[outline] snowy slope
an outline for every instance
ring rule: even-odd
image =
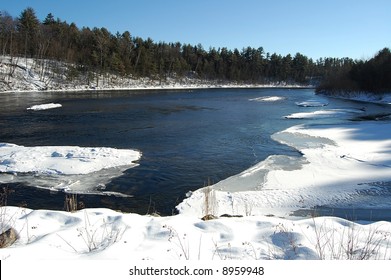
[[[299,85],[282,83],[260,84],[242,84],[234,82],[225,82],[184,77],[180,78],[169,78],[162,80],[158,79],[156,80],[145,77],[141,78],[125,77],[112,74],[103,74],[91,73],[93,80],[87,77],[71,78],[66,74],[72,65],[57,61],[28,59],[18,57],[0,56],[0,92],[4,92],[8,91],[12,92],[17,91],[29,92],[34,91],[65,91],[104,90],[115,89],[119,90],[156,89],[175,89],[198,88],[222,88],[226,87],[230,88],[267,87],[300,87]]]

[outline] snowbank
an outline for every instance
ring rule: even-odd
[[[72,213],[58,211],[34,210],[12,207],[3,207],[1,221],[2,228],[12,227],[18,232],[19,238],[12,246],[0,250],[0,258],[11,262],[38,260],[116,260],[120,261],[155,260],[203,260],[207,261],[232,260],[283,259],[387,259],[391,257],[391,249],[389,251],[391,223],[381,222],[366,225],[349,222],[343,219],[321,217],[313,219],[304,219],[295,221],[272,217],[256,216],[237,218],[221,218],[202,222],[200,218],[181,215],[165,217],[141,216],[137,214],[125,214],[106,209],[87,209]]]
[[[391,104],[391,93],[373,94],[375,93],[365,92],[346,92],[342,91],[340,92],[321,92],[321,94],[330,97],[344,99],[360,101],[384,104]]]
[[[62,106],[61,104],[53,103],[49,103],[47,104],[43,104],[31,106],[32,107],[27,108],[27,110],[31,110],[35,111],[46,110],[57,108],[63,107]]]

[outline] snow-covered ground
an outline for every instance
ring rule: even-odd
[[[367,224],[357,224],[338,218],[319,217],[312,219],[293,220],[261,216],[251,216],[243,218],[228,217],[205,221],[196,216],[180,215],[165,217],[142,216],[137,214],[126,214],[107,209],[87,209],[72,213],[42,210],[32,210],[14,207],[4,207],[1,212],[2,227],[11,226],[19,233],[19,238],[11,247],[0,249],[1,260],[14,261],[41,260],[125,260],[129,261],[144,260],[227,260],[290,259],[385,259],[391,258],[390,241],[391,223],[381,222]]]
[[[390,209],[391,202],[382,198],[381,187],[373,187],[372,182],[391,182],[391,124],[388,120],[333,126],[295,126],[273,135],[273,139],[293,147],[302,153],[303,157],[272,156],[245,171],[211,186],[195,191],[177,207],[181,214],[166,217],[121,213],[107,209],[86,209],[71,213],[61,211],[37,210],[8,206],[0,208],[0,224],[2,231],[14,228],[18,238],[14,244],[0,250],[0,259],[8,261],[53,260],[194,260],[315,259],[391,259],[391,222],[351,222],[335,217],[300,218],[290,216],[294,210],[323,205],[339,207],[348,203],[352,206],[368,207],[375,206]],[[70,174],[77,177],[80,172],[90,174],[124,166],[132,166],[141,155],[139,152],[100,148],[60,147],[24,147],[5,143],[0,145],[0,171],[12,176],[22,174],[55,175]],[[373,194],[370,201],[362,202],[360,192],[370,189]],[[205,221],[200,219],[206,214],[237,217],[222,217]],[[282,100],[277,96],[272,96],[254,101],[273,102]],[[326,106],[326,103],[307,102],[297,106]],[[338,114],[342,112],[331,109],[327,113]],[[313,113],[310,117],[320,117],[323,113]]]

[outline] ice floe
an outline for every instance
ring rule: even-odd
[[[109,168],[126,165],[134,165],[134,162],[140,158],[140,152],[133,150],[118,149],[102,147],[98,147],[92,148],[88,147],[66,146],[49,146],[31,147],[19,146],[14,144],[4,143],[0,143],[0,172],[15,173],[62,174],[67,175],[85,174]]]
[[[249,101],[268,102],[272,102],[279,101],[286,99],[285,97],[277,96],[266,96],[264,97],[260,97],[249,99]]]
[[[61,104],[53,103],[49,103],[47,104],[34,105],[28,108],[27,109],[27,110],[38,111],[43,110],[47,110],[57,108],[63,107],[62,106]]]
[[[297,105],[301,107],[323,107],[328,105],[328,102],[325,100],[315,99],[311,99],[309,100],[300,102],[296,102],[296,106]]]
[[[54,146],[26,147],[8,143],[0,143],[0,183],[21,182],[38,187],[48,188],[54,190],[61,190],[77,192],[81,192],[90,191],[97,188],[101,188],[113,178],[121,175],[123,171],[136,166],[141,156],[141,152],[129,149],[119,149],[103,147]]]
[[[303,112],[295,113],[285,116],[285,118],[290,119],[307,119],[322,118],[326,118],[340,116],[352,114],[358,114],[363,113],[363,111],[358,109],[330,109],[328,110],[321,110],[310,112]]]

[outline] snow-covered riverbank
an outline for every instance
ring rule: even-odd
[[[333,207],[369,208],[382,205],[386,208],[391,208],[391,203],[384,199],[381,194],[383,190],[382,183],[391,183],[391,122],[367,122],[341,126],[325,126],[313,127],[295,126],[274,135],[275,140],[293,147],[304,155],[300,158],[295,158],[284,156],[271,156],[253,167],[239,174],[218,183],[210,187],[214,198],[214,210],[216,215],[226,214],[237,215],[263,215],[268,214],[280,216],[287,216],[295,210],[322,205]],[[177,207],[182,212],[201,216],[203,199],[206,190],[198,190]],[[372,191],[371,201],[363,201],[359,192]]]
[[[252,216],[240,218],[221,218],[204,222],[196,216],[180,215],[165,217],[158,217],[119,213],[108,209],[87,209],[72,213],[43,210],[32,210],[14,207],[3,207],[1,213],[2,228],[12,226],[20,237],[11,247],[0,249],[1,261],[54,260],[115,260],[126,261],[149,260],[208,260],[213,261],[228,260],[285,259],[387,259],[391,258],[390,240],[391,223],[383,222],[364,224],[353,223],[339,218],[323,217],[293,220],[261,216]]]
[[[391,93],[381,93],[375,94],[367,92],[323,92],[324,95],[331,97],[344,99],[360,101],[366,102],[370,102],[384,104],[391,104]]]
[[[165,79],[153,79],[146,77],[127,77],[111,74],[104,74],[90,73],[94,78],[87,77],[71,78],[66,74],[70,66],[65,63],[52,61],[28,59],[17,57],[0,56],[0,92],[23,92],[46,91],[54,92],[73,91],[121,90],[155,90],[168,89],[179,90],[183,89],[240,88],[300,88],[304,85],[279,83],[256,84],[231,82],[215,80],[205,80],[190,76],[186,77],[168,77]]]

